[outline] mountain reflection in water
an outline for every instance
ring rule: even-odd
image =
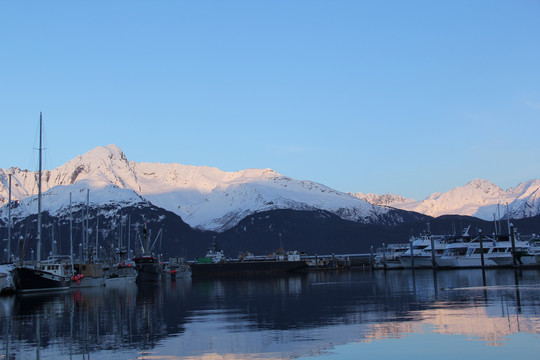
[[[159,284],[137,284],[116,288],[79,289],[63,293],[16,296],[0,298],[0,358],[83,359],[92,357],[102,359],[276,359],[315,356],[350,343],[369,343],[382,339],[403,339],[412,334],[432,333],[441,335],[442,342],[451,334],[482,341],[485,345],[505,347],[511,334],[532,334],[537,340],[529,346],[536,352],[540,327],[540,270],[488,270],[483,275],[481,270],[425,271],[375,271],[321,272],[282,277],[195,280],[185,279]]]

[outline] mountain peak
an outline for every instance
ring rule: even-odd
[[[481,189],[492,188],[499,188],[498,186],[491,182],[487,180],[476,178],[474,179],[465,185],[465,187],[470,186]]]
[[[126,156],[120,148],[114,144],[110,144],[106,146],[99,146],[78,157],[81,159],[85,158],[85,161],[89,161],[94,162],[95,160],[118,159],[122,161],[127,161]]]

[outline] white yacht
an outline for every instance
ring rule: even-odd
[[[446,248],[444,253],[438,263],[441,267],[452,267],[461,268],[482,267],[482,252],[483,254],[484,266],[488,267],[495,266],[512,266],[514,261],[512,243],[508,238],[502,238],[498,241],[490,237],[483,237],[481,245],[478,237],[468,242],[449,244]],[[528,242],[515,239],[514,244],[516,255],[516,263],[520,265],[520,259],[528,252],[529,246]]]
[[[540,265],[540,238],[533,234],[531,238],[528,242],[529,246],[526,253],[520,258],[521,264],[526,265]]]
[[[374,267],[378,269],[395,269],[403,267],[399,259],[410,247],[409,243],[398,243],[394,244],[389,244],[381,248],[378,248],[374,259]]]
[[[522,257],[527,254],[530,248],[529,242],[516,239],[515,238],[513,246],[511,240],[498,241],[491,251],[491,252],[487,254],[489,259],[494,262],[496,266],[510,266],[515,265],[522,264]],[[515,248],[515,260],[513,251]]]
[[[402,267],[411,268],[414,261],[414,268],[428,268],[438,264],[437,260],[441,258],[450,238],[448,236],[440,235],[432,235],[428,233],[413,240],[412,247],[412,257],[410,248],[402,254],[399,258]]]

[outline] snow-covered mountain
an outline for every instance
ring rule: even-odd
[[[249,214],[261,211],[280,209],[309,210],[327,210],[345,219],[366,223],[376,222],[393,210],[374,205],[350,195],[313,182],[297,180],[281,175],[270,169],[249,169],[236,172],[225,172],[215,168],[177,164],[141,163],[129,161],[121,150],[115,145],[99,147],[73,159],[58,168],[45,171],[42,176],[43,209],[54,215],[67,211],[70,192],[75,206],[85,203],[89,188],[91,204],[115,204],[119,206],[135,205],[148,203],[175,213],[192,227],[208,230],[223,231],[232,227]],[[0,169],[0,204],[5,205],[8,200],[8,173],[12,173],[12,199],[20,203],[11,213],[20,217],[36,212],[37,173],[16,168]],[[6,218],[7,212],[4,206],[1,217]]]
[[[387,193],[383,195],[376,194],[370,193],[363,193],[360,192],[356,193],[352,193],[351,195],[366,201],[374,205],[382,206],[386,206],[397,207],[398,203],[404,205],[410,203],[415,202],[415,200],[406,198],[402,196],[398,195],[394,195]]]
[[[493,220],[495,214],[497,218],[506,216],[507,203],[511,218],[522,218],[534,216],[540,214],[540,180],[531,180],[520,184],[516,187],[505,191],[496,185],[486,180],[474,179],[466,185],[452,189],[444,193],[435,193],[420,201],[416,201],[412,199],[407,199],[397,195],[355,194],[353,195],[375,204],[416,212],[435,217],[452,214],[474,216],[486,220]]]

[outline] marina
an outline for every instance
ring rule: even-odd
[[[464,230],[461,236],[449,235],[433,235],[428,232],[418,237],[411,237],[408,243],[394,244],[385,245],[370,254],[370,264],[373,269],[418,269],[423,268],[444,269],[521,267],[535,267],[540,265],[539,250],[540,238],[535,234],[524,236],[515,233],[513,227],[509,225],[509,233],[500,235],[484,236],[480,230],[476,236],[469,235],[469,227]]]

